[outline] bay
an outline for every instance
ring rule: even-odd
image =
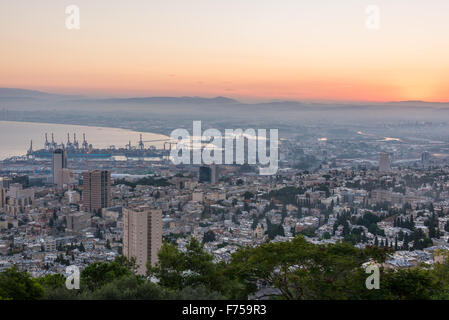
[[[145,132],[139,132],[125,129],[105,127],[98,127],[75,125],[9,121],[0,121],[0,160],[15,156],[20,156],[25,155],[30,146],[30,141],[33,140],[33,150],[44,149],[45,135],[46,132],[51,143],[51,135],[53,132],[56,144],[67,143],[67,134],[70,134],[70,140],[72,143],[75,133],[80,146],[82,143],[84,133],[86,136],[86,140],[96,148],[108,148],[114,145],[116,148],[125,147],[130,141],[132,146],[137,147],[141,133],[144,141],[158,140],[167,139],[168,137],[161,134]],[[163,148],[164,141],[145,142],[145,149],[152,145],[158,148]]]

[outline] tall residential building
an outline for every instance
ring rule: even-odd
[[[219,169],[217,165],[215,164],[211,164],[213,165],[204,166],[200,166],[199,169],[199,182],[205,182],[214,185],[216,184],[219,178]]]
[[[200,183],[205,182],[210,182],[211,178],[211,169],[207,166],[200,166],[199,169],[199,181]]]
[[[384,152],[381,152],[379,156],[379,171],[382,172],[388,172],[391,170],[390,163],[389,154]]]
[[[53,152],[52,163],[52,168],[53,184],[57,184],[61,181],[60,178],[61,173],[62,169],[67,168],[67,154],[65,150],[61,149],[57,149]]]
[[[2,187],[0,185],[0,209],[5,208],[6,204],[6,190]]]
[[[0,178],[0,187],[3,187],[4,189],[8,189],[10,184],[12,183],[12,179],[7,177],[2,177],[4,178]]]
[[[215,163],[214,163],[210,166],[211,170],[211,178],[210,182],[213,186],[214,185],[216,184],[219,177],[218,176],[219,169]]]
[[[429,152],[425,151],[424,151],[421,156],[421,160],[422,166],[426,168],[427,167],[430,165],[431,158],[431,154]]]
[[[72,171],[73,170],[71,170],[67,168],[63,168],[59,170],[57,185],[57,186],[59,189],[63,189],[64,186],[69,185],[75,183],[74,175]]]
[[[96,170],[92,171],[87,171],[83,173],[83,192],[82,197],[83,201],[83,205],[86,210],[90,212],[97,212],[97,211],[111,206],[111,172],[107,170]]]
[[[128,258],[134,257],[136,259],[137,271],[138,274],[145,274],[147,261],[154,266],[158,261],[158,257],[157,255],[162,245],[162,209],[152,209],[148,207],[138,207],[136,208],[123,208],[123,255]]]
[[[8,202],[5,207],[6,211],[9,215],[15,216],[21,213],[24,213],[32,209],[35,197],[35,193],[33,188],[23,189],[22,185],[18,183],[15,183],[10,185],[8,192],[7,191]]]

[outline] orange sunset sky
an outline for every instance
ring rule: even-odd
[[[13,87],[53,92],[99,96],[225,96],[244,100],[273,99],[369,101],[413,100],[449,101],[449,0],[313,0],[308,1],[292,0],[160,0],[130,0],[126,1],[80,0],[67,1],[57,0],[1,0],[0,5],[0,87]],[[65,6],[74,4],[80,8],[80,30],[68,30],[65,26]],[[374,4],[380,8],[380,29],[374,30],[365,27],[366,7]]]

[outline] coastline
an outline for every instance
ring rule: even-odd
[[[56,143],[66,143],[67,139],[73,140],[76,133],[77,141],[82,142],[83,134],[86,134],[86,139],[94,148],[105,149],[112,147],[122,148],[126,146],[129,142],[133,147],[137,145],[141,134],[144,141],[167,139],[169,137],[159,133],[139,131],[125,128],[121,128],[106,126],[95,126],[75,124],[68,124],[45,122],[47,123],[27,121],[9,121],[0,120],[0,136],[5,137],[0,144],[0,160],[4,160],[11,157],[20,156],[24,156],[30,147],[31,141],[33,141],[33,151],[44,149],[45,137],[46,133],[50,141],[53,132]],[[150,143],[160,147],[160,142]]]

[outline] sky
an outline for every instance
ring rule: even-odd
[[[0,5],[0,87],[11,87],[96,96],[224,96],[245,100],[283,99],[294,100],[388,101],[408,100],[449,101],[449,0],[441,0],[188,0],[70,0],[1,0]],[[80,30],[67,30],[65,8],[69,5],[77,5],[80,10]],[[372,4],[379,8],[379,29],[367,28],[366,21],[374,16],[366,8]]]

